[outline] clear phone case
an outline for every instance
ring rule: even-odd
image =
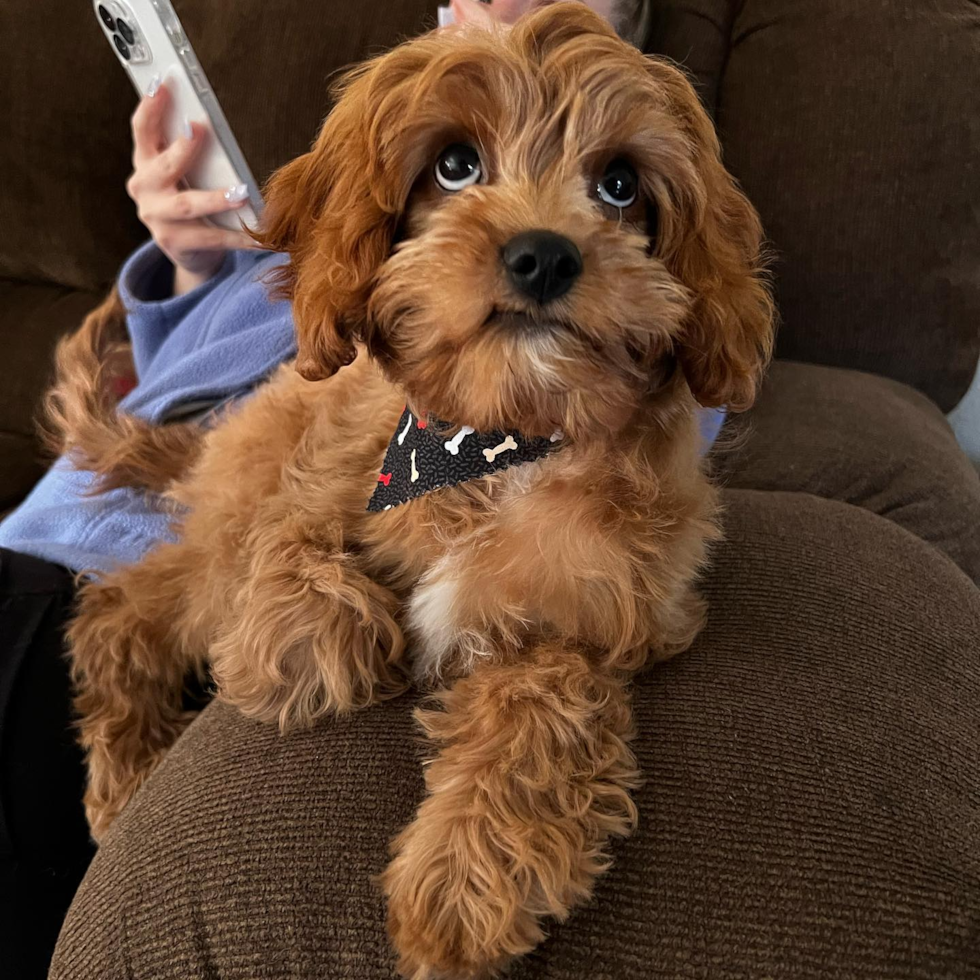
[[[182,133],[185,119],[201,123],[209,130],[210,141],[184,179],[188,187],[205,190],[224,189],[244,183],[248,191],[248,203],[243,208],[209,218],[213,223],[229,229],[239,229],[242,223],[254,228],[262,208],[260,191],[191,45],[169,0],[93,0],[93,7],[100,25],[139,94],[144,96],[157,76],[164,80],[172,97],[173,109],[166,123],[166,137],[170,143]]]

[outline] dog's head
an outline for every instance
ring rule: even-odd
[[[706,406],[746,407],[751,402],[772,342],[772,305],[760,271],[761,228],[755,212],[721,164],[716,136],[691,86],[675,67],[645,57],[618,38],[601,18],[579,3],[558,3],[528,15],[509,31],[465,29],[436,32],[402,45],[349,75],[313,149],[273,175],[259,239],[268,248],[290,252],[292,262],[281,271],[281,287],[293,301],[299,347],[298,370],[310,380],[327,377],[351,359],[360,340],[417,407],[480,430],[517,429],[531,435],[618,428],[678,362],[695,397]]]

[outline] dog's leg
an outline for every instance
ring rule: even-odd
[[[650,661],[663,661],[688,650],[703,627],[706,619],[706,602],[693,585],[688,584],[675,602],[664,604],[658,611],[657,629],[651,631],[652,637],[647,650],[647,656]],[[635,661],[635,667],[639,668],[648,658],[644,656],[643,661]]]
[[[419,710],[417,717],[429,736],[440,746],[440,753],[425,770],[428,795],[415,819],[393,843],[393,859],[382,878],[389,905],[389,927],[403,975],[413,980],[489,977],[513,958],[529,951],[543,938],[542,917],[566,918],[571,908],[589,897],[595,877],[611,864],[606,845],[611,836],[629,834],[637,816],[629,793],[639,782],[629,744],[632,723],[623,679],[593,667],[583,654],[545,644],[511,664],[485,664],[438,696],[443,710]]]
[[[68,630],[80,741],[86,752],[89,778],[84,803],[93,836],[98,840],[197,713],[182,708],[184,685],[188,672],[203,670],[205,644],[190,637],[181,628],[193,562],[181,545],[165,545],[135,565],[82,586],[79,598],[79,612]]]
[[[331,531],[330,522],[298,516],[287,507],[287,516],[273,521],[265,514],[262,525],[253,532],[248,578],[232,607],[231,615],[210,649],[212,671],[220,698],[252,717],[277,724],[284,730],[297,725],[308,725],[324,714],[355,709],[404,691],[407,683],[398,666],[404,646],[401,630],[394,617],[400,605],[395,595],[359,570],[356,556],[344,550],[340,533]]]

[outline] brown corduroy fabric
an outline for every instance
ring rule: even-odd
[[[725,485],[735,488],[803,492],[856,505],[888,518],[947,554],[975,583],[980,584],[980,476],[959,448],[949,425],[933,403],[910,387],[887,379],[853,371],[779,361],[772,365],[762,394],[753,410],[740,417],[731,417],[714,459],[717,476]]]
[[[940,552],[889,521],[859,508],[798,493],[727,491],[727,536],[703,585],[711,607],[709,625],[691,651],[644,674],[636,685],[637,751],[647,781],[637,795],[643,820],[636,836],[616,846],[616,867],[602,880],[592,903],[552,930],[550,940],[512,973],[515,980],[598,980],[760,977],[953,980],[980,976],[980,764],[980,594]],[[128,809],[102,847],[69,915],[52,968],[51,980],[388,980],[394,972],[383,929],[383,903],[370,878],[384,867],[386,842],[411,814],[420,797],[422,747],[414,740],[409,697],[284,739],[221,705],[207,710]]]

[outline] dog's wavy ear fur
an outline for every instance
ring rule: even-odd
[[[338,88],[338,103],[327,119],[312,150],[284,166],[271,177],[265,189],[266,205],[257,231],[252,235],[261,247],[290,253],[291,261],[272,274],[278,296],[292,300],[298,347],[296,370],[309,381],[325,379],[355,358],[354,344],[375,273],[390,253],[401,205],[397,199],[401,192],[384,173],[376,153],[377,132],[372,132],[372,103],[377,100],[371,81],[377,62],[371,62],[349,74]]]
[[[680,120],[694,156],[695,185],[683,206],[694,212],[682,223],[684,231],[679,241],[669,243],[664,260],[671,273],[690,289],[695,301],[677,353],[693,395],[706,407],[726,406],[735,412],[751,407],[772,351],[775,314],[766,274],[762,225],[755,210],[721,162],[720,146],[713,125],[689,82],[679,70],[662,61],[649,60],[649,69],[659,86],[667,91],[672,113]]]

